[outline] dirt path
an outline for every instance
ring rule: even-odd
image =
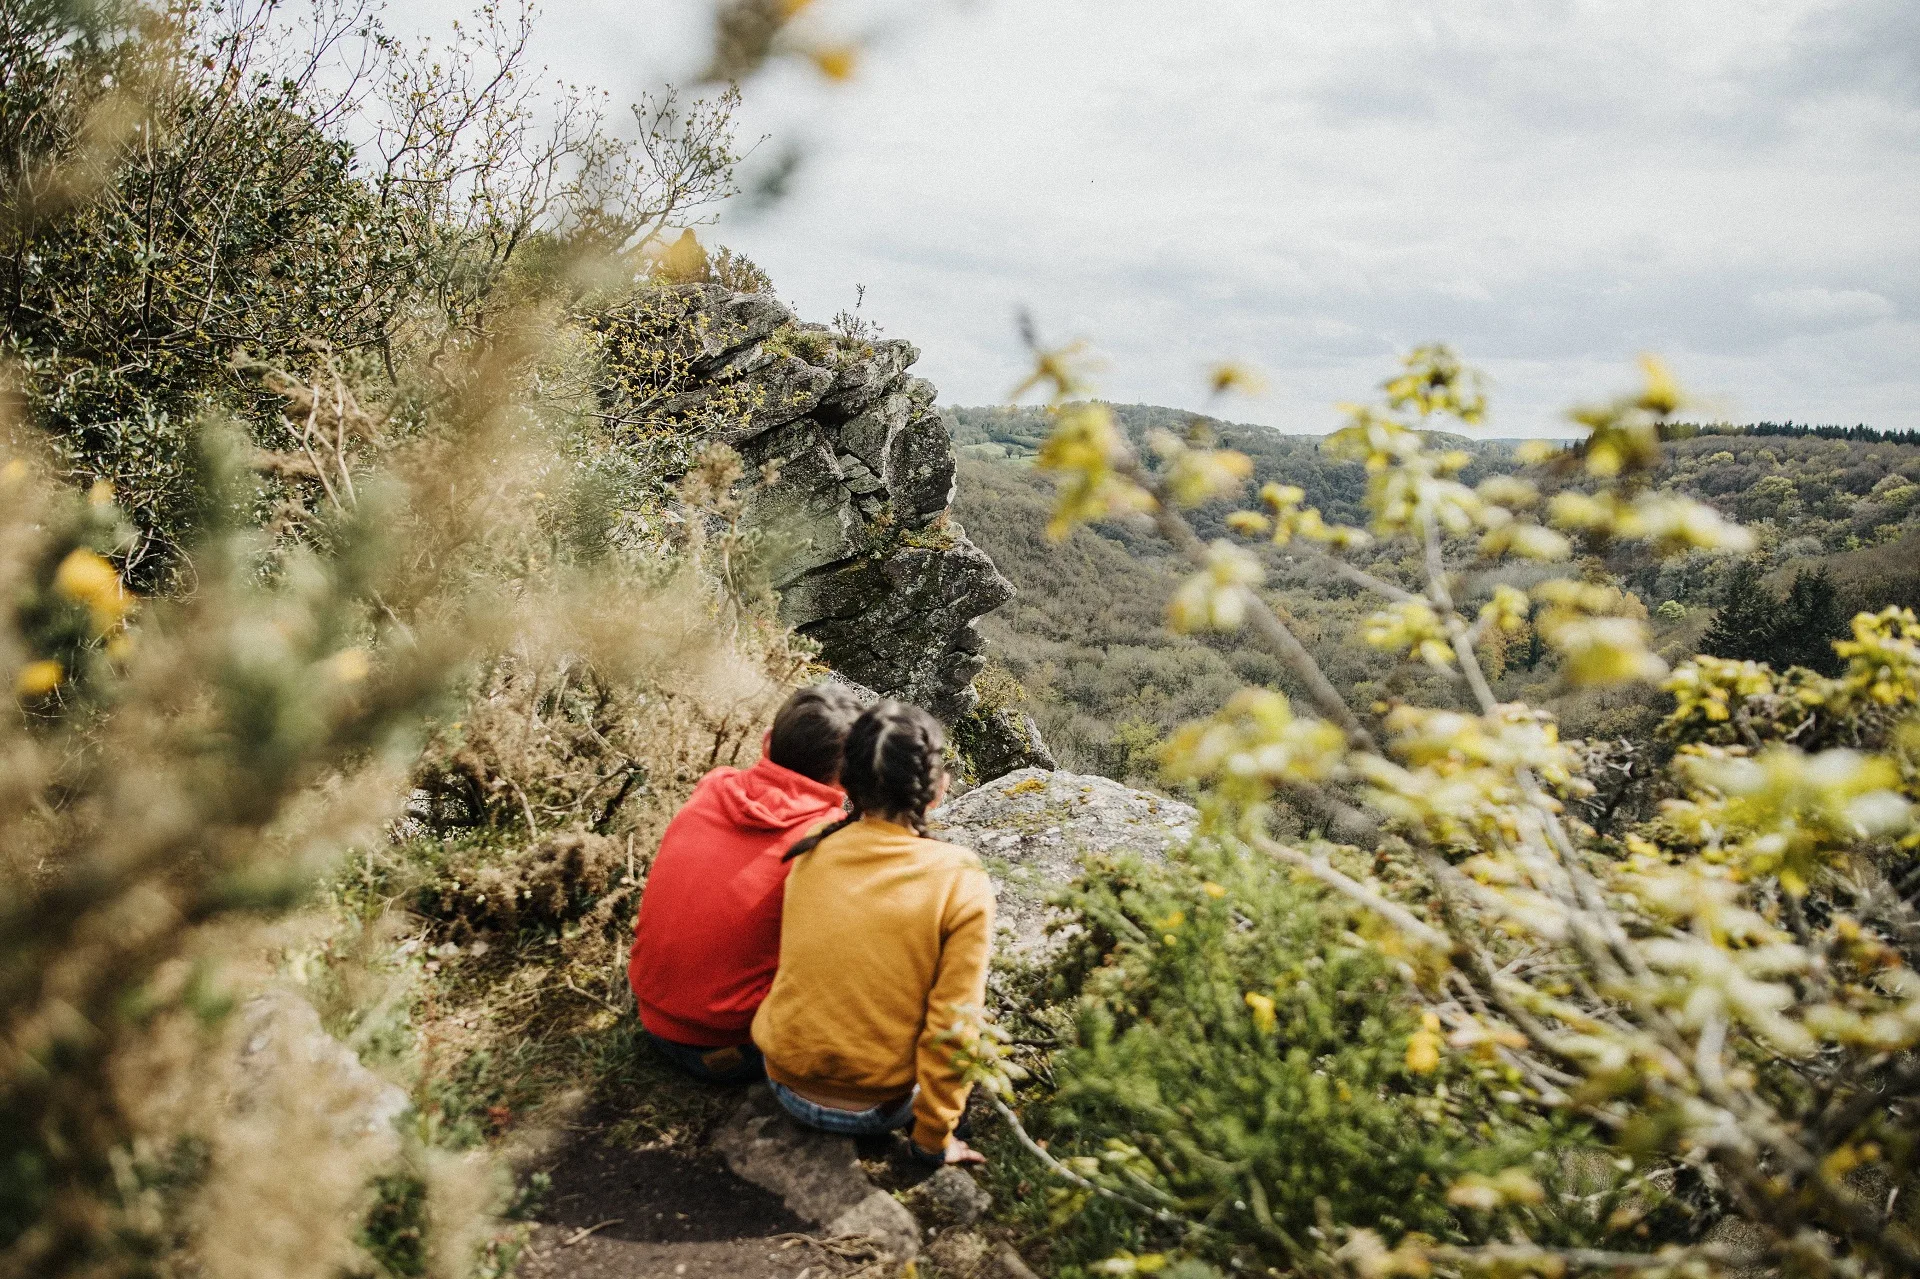
[[[689,1149],[623,1145],[614,1136],[620,1112],[603,1102],[581,1115],[563,1142],[523,1170],[546,1173],[552,1182],[535,1211],[536,1228],[519,1273],[527,1279],[833,1279],[869,1269],[873,1251],[855,1243],[818,1239],[813,1225],[792,1213],[777,1195],[731,1174],[717,1153],[701,1145]],[[862,1155],[883,1163],[888,1152],[863,1142]]]

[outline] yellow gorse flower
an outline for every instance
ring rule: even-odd
[[[1255,396],[1265,393],[1266,388],[1265,378],[1258,370],[1249,365],[1236,361],[1226,361],[1214,365],[1209,374],[1209,386],[1212,393],[1217,395],[1233,391]]]
[[[371,660],[366,650],[359,648],[349,648],[337,652],[323,664],[332,678],[342,683],[356,683],[366,678],[371,668]]]
[[[1409,1037],[1403,1060],[1407,1069],[1416,1074],[1428,1074],[1437,1069],[1440,1063],[1442,1042],[1437,1032],[1423,1028]]]
[[[15,696],[24,699],[31,699],[45,696],[59,686],[64,679],[65,673],[62,663],[53,659],[41,659],[26,664],[17,672],[14,684]]]
[[[818,70],[829,79],[836,81],[844,81],[852,77],[857,67],[859,51],[857,46],[846,44],[837,44],[813,49],[807,54]]]
[[[80,548],[71,552],[56,569],[52,584],[55,592],[87,607],[96,635],[104,635],[122,621],[131,605],[131,598],[122,585],[118,574],[107,560],[92,550]]]

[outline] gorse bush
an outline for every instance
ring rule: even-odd
[[[0,930],[0,1011],[9,1052],[0,1084],[4,1137],[0,1253],[9,1274],[111,1273],[179,1243],[204,1244],[197,1205],[262,1212],[259,1132],[215,1123],[232,1081],[216,1062],[229,995],[209,970],[247,920],[283,910],[340,844],[375,835],[379,793],[390,792],[418,741],[418,722],[448,692],[446,678],[490,629],[454,610],[430,622],[384,567],[392,553],[379,528],[401,526],[401,488],[389,488],[332,533],[333,559],[291,554],[263,581],[257,539],[242,529],[202,543],[194,562],[199,586],[189,601],[145,604],[148,617],[88,670],[85,701],[78,683],[59,683],[3,728],[7,783],[0,818],[8,890]],[[280,1274],[320,1273],[346,1256],[339,1236],[373,1171],[346,1148],[306,1179],[312,1222],[260,1246]],[[5,596],[12,601],[84,589],[45,568],[57,525],[42,524],[42,480],[31,462],[12,473],[6,506]],[[49,658],[10,609],[3,642],[10,670],[22,672]],[[304,1142],[299,1109],[287,1111],[280,1141]],[[211,1246],[209,1268],[230,1274],[216,1258],[244,1250]]]
[[[259,448],[302,457],[314,446],[301,418],[283,416],[257,370],[281,369],[301,383],[338,364],[356,381],[442,380],[524,304],[646,274],[641,256],[669,225],[699,222],[732,191],[734,94],[685,103],[672,93],[636,105],[634,140],[618,139],[599,99],[574,89],[543,95],[527,71],[528,14],[489,6],[444,45],[405,52],[366,5],[314,3],[298,16],[271,2],[67,5],[42,0],[0,13],[0,217],[11,230],[0,256],[3,353],[31,418],[49,430],[54,460],[66,478],[111,482],[140,535],[122,566],[143,590],[162,584],[196,521],[191,462],[200,414],[223,410]]]
[[[407,57],[355,6],[316,5],[292,42],[277,6],[23,3],[0,12],[0,269],[7,312],[0,451],[0,674],[13,698],[0,737],[0,1275],[467,1276],[508,1266],[512,1240],[494,1228],[504,1177],[460,1148],[502,1124],[523,1096],[499,1085],[524,1059],[448,1042],[427,979],[455,964],[446,934],[539,942],[556,991],[588,1011],[620,987],[615,918],[638,876],[629,839],[647,838],[705,765],[749,742],[807,656],[746,600],[683,561],[680,543],[629,528],[595,461],[609,438],[591,395],[593,351],[578,305],[654,291],[646,243],[731,189],[731,99],[648,102],[635,144],[610,142],[590,101],[567,98],[551,131],[521,88],[525,29],[492,10],[444,56]],[[301,1000],[248,998],[277,984],[302,990],[354,1049],[407,1085],[414,1106],[395,1133],[365,1124],[365,1085],[300,1051]],[[716,527],[709,554],[735,553],[725,484],[667,520],[652,476],[655,526]],[[515,890],[510,907],[449,888],[479,873]],[[411,825],[400,819],[416,779],[439,807]],[[377,144],[357,153],[343,139],[371,113]],[[261,1010],[295,1009],[267,1034]],[[424,904],[442,936],[417,935]],[[555,1036],[578,1024],[549,1009]]]

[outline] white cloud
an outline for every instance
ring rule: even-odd
[[[1750,416],[1920,427],[1920,343],[1910,320],[1920,299],[1920,8],[1905,0],[1456,0],[1443,6],[1392,0],[1008,0],[963,4],[820,0],[821,21],[880,33],[853,84],[835,91],[801,68],[778,70],[749,86],[748,127],[808,143],[792,196],[764,218],[730,218],[719,234],[767,265],[784,295],[816,317],[851,304],[855,282],[868,285],[867,312],[924,349],[922,369],[952,402],[992,400],[1019,378],[1014,312],[1030,306],[1051,335],[1088,337],[1110,354],[1102,390],[1116,398],[1196,405],[1207,360],[1232,355],[1266,367],[1275,391],[1239,416],[1323,430],[1333,401],[1363,396],[1408,345],[1443,337],[1497,374],[1496,429],[1507,434],[1557,429],[1565,405],[1630,384],[1635,353],[1659,349],[1704,392]],[[695,62],[705,9],[699,0],[550,0],[541,53],[561,71],[628,95]],[[420,0],[412,18],[427,23],[456,11],[450,0]]]
[[[1756,294],[1753,299],[1756,307],[1767,315],[1808,325],[1831,326],[1853,325],[1889,317],[1897,310],[1888,299],[1878,293],[1859,289],[1831,289],[1823,287],[1776,289]]]

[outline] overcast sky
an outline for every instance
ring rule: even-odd
[[[1665,354],[1712,416],[1920,427],[1920,2],[1912,0],[896,0],[818,0],[820,29],[870,37],[856,78],[839,86],[796,64],[750,83],[746,131],[806,147],[789,196],[765,214],[728,216],[717,237],[755,257],[805,317],[826,320],[866,284],[865,313],[924,351],[919,367],[950,404],[1001,400],[1023,369],[1014,316],[1028,307],[1050,339],[1085,338],[1105,355],[1098,391],[1108,399],[1202,407],[1207,365],[1226,356],[1255,363],[1271,381],[1266,396],[1214,406],[1223,415],[1308,432],[1331,427],[1334,402],[1365,397],[1410,345],[1445,339],[1494,378],[1494,434],[1554,433],[1568,404],[1629,386],[1636,352]],[[555,72],[626,97],[697,66],[708,10],[701,0],[548,0],[535,54]],[[467,7],[458,0],[414,0],[405,20],[430,25]]]

